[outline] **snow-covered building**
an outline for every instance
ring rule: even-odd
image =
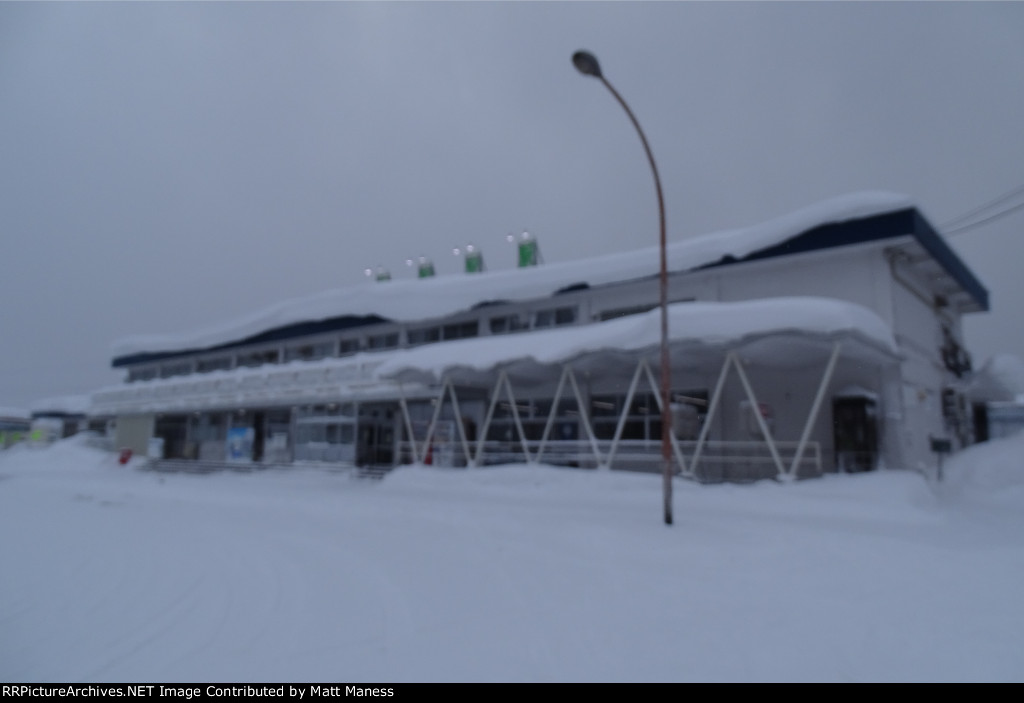
[[[88,428],[91,399],[89,395],[75,395],[44,398],[31,403],[31,440],[37,443],[47,443],[72,436]]]
[[[133,337],[116,343],[112,366],[126,370],[126,383],[94,393],[92,414],[116,419],[117,443],[141,451],[159,437],[166,457],[190,460],[284,463],[322,461],[386,467],[411,460],[457,465],[536,460],[589,467],[654,468],[660,460],[660,414],[656,380],[659,343],[658,248],[654,247],[604,257],[518,269],[366,284],[285,302],[240,320],[184,336]],[[823,471],[931,466],[935,438],[959,447],[972,442],[970,408],[964,395],[972,367],[962,339],[961,316],[988,309],[988,292],[905,195],[861,193],[828,201],[759,225],[672,242],[668,248],[673,451],[679,473],[707,481],[819,475]]]
[[[29,413],[19,408],[0,407],[0,449],[6,448],[20,441],[27,435],[30,425],[30,417]]]
[[[975,439],[979,441],[1003,438],[1024,430],[1024,360],[1014,354],[999,354],[988,359],[974,374],[968,391],[974,410]]]

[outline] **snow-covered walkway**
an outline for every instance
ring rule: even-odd
[[[1024,673],[1024,437],[970,450],[947,464],[948,482],[937,488],[915,473],[898,471],[779,484],[701,486],[677,481],[674,527],[661,524],[659,476],[519,466],[475,470],[399,469],[378,483],[310,469],[249,474],[162,475],[134,470],[72,439],[43,450],[17,448],[0,453],[0,675],[3,681],[881,681],[1021,681]]]

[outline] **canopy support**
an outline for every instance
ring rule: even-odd
[[[799,465],[808,441],[819,414],[821,405],[835,369],[841,350],[841,342],[836,341],[817,391],[789,470],[788,475],[780,475],[779,479],[792,480],[796,478]]]
[[[473,461],[474,465],[478,466],[482,457],[487,435],[500,394],[502,386],[504,385],[511,407],[514,423],[516,427],[523,453],[528,464],[535,462],[530,454],[515,398],[506,370],[502,369],[499,375],[492,393],[492,397],[484,423],[480,433],[475,457]]]
[[[597,465],[601,466],[601,456],[597,441],[585,409],[585,404],[573,371],[572,367],[566,364],[563,369],[557,389],[552,401],[544,431],[534,460],[540,462],[555,420],[566,380],[570,382],[577,405],[580,419],[588,436]]]

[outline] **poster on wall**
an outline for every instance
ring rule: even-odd
[[[254,432],[253,428],[240,427],[233,427],[228,430],[226,447],[227,454],[226,459],[230,462],[246,462],[251,460],[254,440]]]
[[[147,449],[147,458],[152,459],[164,459],[165,443],[165,439],[161,437],[152,437],[148,440]]]

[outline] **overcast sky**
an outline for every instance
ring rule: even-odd
[[[367,282],[362,269],[381,263],[405,278],[407,257],[431,255],[441,274],[459,269],[451,247],[472,242],[482,247],[489,269],[512,268],[515,256],[504,235],[527,229],[538,236],[547,263],[654,245],[658,234],[655,194],[641,145],[625,114],[599,82],[579,76],[569,61],[576,48],[591,49],[643,124],[662,173],[670,241],[762,221],[829,197],[859,190],[889,190],[911,195],[937,226],[1024,184],[1024,3],[75,3],[2,3],[0,7],[0,406],[25,406],[42,397],[88,392],[121,378],[109,368],[111,342],[140,333],[178,333],[235,318],[287,298]],[[950,243],[991,291],[993,312],[971,316],[966,335],[977,365],[999,351],[1024,355],[1024,210],[950,238]]]

